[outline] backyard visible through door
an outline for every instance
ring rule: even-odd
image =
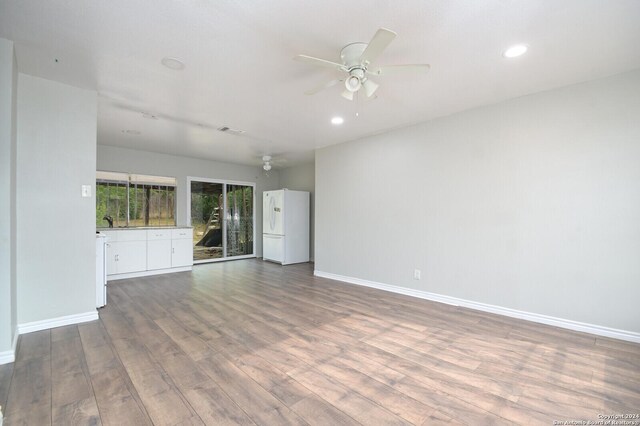
[[[198,263],[229,258],[249,257],[254,255],[254,184],[242,184],[194,178],[189,178],[190,200],[190,216],[194,239],[193,244],[194,262]]]

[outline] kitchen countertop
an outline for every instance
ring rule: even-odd
[[[96,227],[96,231],[102,232],[107,231],[115,231],[138,230],[143,230],[166,229],[192,229],[192,227],[188,226],[150,226],[148,227],[115,227],[111,228],[107,227]]]

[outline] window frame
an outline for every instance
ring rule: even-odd
[[[98,203],[98,184],[116,184],[125,186],[126,198],[126,223],[125,228],[168,228],[177,226],[177,214],[178,180],[176,177],[170,176],[146,175],[146,174],[127,172],[118,172],[103,170],[96,170],[96,207]],[[152,190],[154,186],[170,188],[169,187],[173,188],[173,224],[165,225],[131,225],[130,208],[131,201],[130,193],[132,185],[143,185],[150,186]],[[138,177],[158,178],[167,181],[171,179],[174,181],[174,185],[168,184],[156,184],[152,182],[145,182]],[[113,178],[99,178],[100,173],[111,174]],[[96,228],[108,228],[108,226],[100,226],[96,222]],[[137,178],[132,182],[133,175]],[[122,177],[118,180],[116,177]],[[118,228],[122,228],[120,225]]]

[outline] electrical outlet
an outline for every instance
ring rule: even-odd
[[[416,280],[420,280],[421,278],[421,270],[417,269],[415,269],[414,272],[414,279]]]

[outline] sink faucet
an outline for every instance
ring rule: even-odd
[[[113,228],[113,218],[109,215],[105,215],[103,218],[103,220],[106,220],[109,224],[109,228]]]

